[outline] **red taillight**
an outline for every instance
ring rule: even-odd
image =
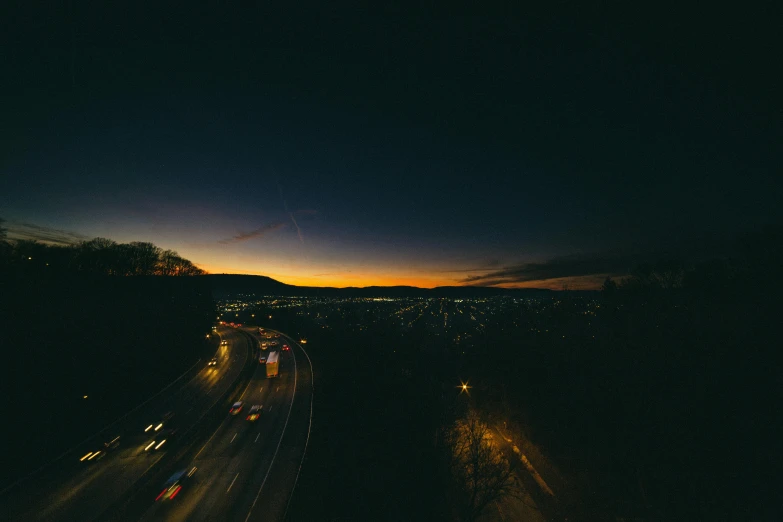
[[[164,489],[156,498],[155,500],[157,501],[166,493],[167,489]]]
[[[182,488],[182,486],[177,486],[177,487],[173,493],[171,494],[170,498],[173,499],[178,493]]]

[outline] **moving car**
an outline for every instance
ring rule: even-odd
[[[259,417],[264,406],[260,405],[253,405],[250,410],[249,414],[246,418],[246,420],[251,421],[256,421]]]
[[[260,364],[264,364],[266,361],[266,355],[264,355],[262,354],[259,358],[259,362]]]
[[[243,407],[243,402],[241,401],[236,401],[232,406],[229,413],[232,415],[236,415],[241,412],[241,411]]]
[[[268,346],[268,343],[264,342],[262,343],[261,344],[261,348],[262,350],[266,350]]]
[[[290,349],[290,348],[287,344],[283,344],[282,349],[284,351],[289,351]]]
[[[175,498],[182,489],[184,483],[186,483],[193,475],[198,468],[194,467],[189,470],[185,469],[175,473],[168,479],[164,485],[164,489],[158,495],[155,500],[157,501],[162,500],[171,500]]]
[[[168,421],[174,416],[173,412],[168,412],[163,414],[159,422],[152,423],[147,426],[144,431],[146,433],[151,431],[156,432],[163,428],[164,424]]]
[[[228,344],[227,340],[221,340],[221,346],[224,346]]]
[[[154,438],[150,440],[146,443],[144,447],[144,451],[153,451],[161,449],[165,445],[170,442],[172,438],[176,435],[177,429],[169,429],[167,428],[155,434]]]
[[[103,443],[103,447],[99,450],[89,452],[79,459],[82,462],[86,462],[98,460],[102,459],[110,451],[118,447],[120,442],[120,437],[119,435]]]
[[[208,363],[208,366],[216,366],[217,364],[217,358],[213,357]]]
[[[269,344],[269,346],[277,346],[278,344],[278,342],[276,341],[271,341]]]

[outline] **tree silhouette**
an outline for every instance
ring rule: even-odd
[[[488,425],[482,421],[477,413],[471,409],[464,418],[456,421],[445,433],[444,440],[447,453],[448,465],[455,489],[460,516],[463,521],[475,521],[490,503],[505,496],[517,494],[513,473],[508,461],[493,440]]]
[[[194,265],[190,261],[179,256],[178,253],[172,250],[166,250],[160,253],[156,271],[156,275],[171,276],[182,276],[203,275],[205,272]]]
[[[100,237],[71,246],[50,245],[30,240],[0,240],[0,262],[3,266],[14,267],[26,273],[44,270],[48,273],[59,273],[70,272],[95,275],[112,276],[151,276],[155,275],[174,276],[186,276],[203,275],[207,273],[171,250],[164,250],[148,242],[135,242],[124,244],[119,244],[112,240]],[[6,229],[2,229],[3,236]]]
[[[607,277],[602,286],[601,291],[603,298],[612,298],[616,294],[618,286],[616,282],[609,277]]]

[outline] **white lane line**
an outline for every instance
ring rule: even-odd
[[[268,411],[271,411],[272,410],[272,406],[270,406]]]
[[[279,387],[280,389],[279,385],[276,390],[277,391],[279,391]]]
[[[227,490],[227,494],[229,492],[234,483],[238,477],[239,473],[237,473]]]
[[[279,440],[275,452],[271,461],[267,472],[249,511],[245,520],[247,522],[250,518],[253,510],[258,500],[270,473],[279,450],[289,421],[296,393],[297,373],[296,357],[294,355],[294,363],[295,367],[294,372],[294,386],[288,414]]]
[[[258,440],[260,436],[260,432],[259,432],[254,442],[258,442]]]
[[[235,439],[237,435],[236,432],[235,434],[232,438],[230,442],[230,443],[234,443],[233,442]]]
[[[311,361],[306,351],[297,342],[297,345],[303,352],[307,358],[311,369],[311,396],[310,421],[308,427],[308,433],[302,457],[297,474],[294,485],[289,496],[288,502],[282,519],[285,520],[291,501],[293,498],[294,492],[298,483],[298,479],[306,453],[309,442],[312,422],[314,391],[314,374]]]

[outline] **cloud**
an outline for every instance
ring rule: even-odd
[[[273,232],[285,226],[285,223],[280,222],[267,225],[246,233],[242,233],[227,239],[219,240],[218,243],[223,244],[229,244],[247,241],[248,240],[262,237],[269,233]]]
[[[610,254],[576,254],[554,258],[543,262],[525,263],[509,266],[482,274],[469,276],[460,280],[462,284],[489,286],[581,276],[587,276],[597,274],[627,274],[639,260],[635,255]]]
[[[89,239],[87,236],[74,232],[26,223],[9,222],[7,226],[8,231],[7,235],[8,239],[17,240],[32,240],[50,244],[61,245],[73,245]]]
[[[446,270],[442,270],[438,272],[446,273],[481,272],[489,270],[499,266],[501,264],[499,259],[493,259],[486,261],[483,266],[475,268],[462,269]]]

